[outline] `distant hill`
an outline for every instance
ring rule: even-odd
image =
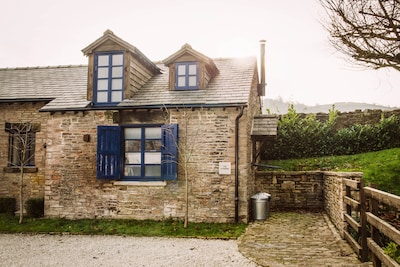
[[[334,104],[335,109],[341,112],[349,112],[357,110],[365,110],[369,109],[372,110],[376,109],[385,110],[390,110],[399,109],[398,107],[394,107],[384,106],[372,104],[351,102],[339,102],[331,104],[308,106],[304,104],[300,103],[294,103],[286,102],[281,99],[272,99],[264,98],[263,113],[267,113],[267,109],[272,114],[286,114],[290,105],[293,104],[294,107],[297,113],[328,113]]]

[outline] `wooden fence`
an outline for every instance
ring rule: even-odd
[[[378,211],[383,207],[397,213],[400,209],[400,197],[392,194],[369,187],[365,187],[365,180],[359,180],[342,179],[345,186],[345,195],[343,199],[346,209],[344,217],[346,224],[346,229],[344,229],[344,237],[349,243],[353,249],[359,256],[360,260],[364,262],[372,260],[374,266],[381,267],[383,263],[387,267],[396,266],[400,266],[395,260],[385,253],[383,249],[389,242],[393,242],[398,245],[400,244],[400,231],[382,218],[383,214]]]

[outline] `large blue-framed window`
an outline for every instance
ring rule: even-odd
[[[95,53],[95,58],[94,63],[95,67],[94,84],[94,103],[102,105],[113,104],[117,104],[123,100],[124,76],[124,52],[102,52],[100,53]]]
[[[198,62],[179,62],[177,63],[176,64],[176,78],[175,82],[176,86],[175,89],[178,90],[198,89]]]
[[[133,181],[150,181],[173,180],[177,178],[178,150],[177,151],[178,133],[178,125],[174,124],[170,125],[144,125],[122,126],[98,126],[97,172],[97,178],[102,179],[111,179]]]

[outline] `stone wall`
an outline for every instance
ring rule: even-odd
[[[234,173],[235,159],[235,120],[240,110],[233,108],[218,108],[216,109],[201,109],[171,110],[167,117],[159,111],[125,111],[121,112],[103,111],[54,113],[49,118],[48,127],[55,130],[48,133],[46,184],[45,191],[45,217],[63,217],[72,219],[83,218],[125,218],[162,220],[168,218],[183,219],[185,209],[185,182],[184,169],[180,166],[177,180],[172,181],[149,183],[96,180],[96,157],[97,125],[116,125],[116,117],[121,124],[166,123],[178,123],[180,143],[187,136],[192,147],[186,152],[191,154],[188,166],[189,208],[189,221],[226,222],[233,222],[235,213],[235,177]],[[252,170],[249,162],[250,140],[242,137],[251,130],[246,120],[251,114],[247,109],[241,121],[240,133],[239,168],[240,172],[239,181],[242,186],[239,190],[240,199],[239,206],[239,221],[247,222],[248,218],[249,185],[255,182],[248,176]],[[219,162],[230,162],[232,170],[230,175],[219,175]],[[90,135],[89,141],[84,140],[83,135]],[[185,117],[192,118],[186,122]]]
[[[317,171],[313,172],[266,172],[256,171],[256,192],[263,192],[271,194],[270,205],[271,211],[278,210],[294,210],[298,209],[305,210],[325,210],[329,217],[340,233],[343,237],[344,221],[344,209],[343,198],[345,190],[342,181],[343,178],[352,179],[360,179],[363,173],[355,172],[321,172]]]
[[[379,110],[366,110],[362,111],[360,110],[356,110],[352,112],[338,112],[338,116],[336,121],[338,128],[348,127],[355,124],[369,124],[373,125],[379,122],[383,116],[384,117],[387,118],[391,116],[400,116],[400,109],[394,110],[387,110],[383,111],[378,109]],[[316,118],[321,121],[324,121],[328,120],[329,114],[325,113],[317,113]],[[300,116],[307,116],[308,114],[299,113]]]
[[[363,174],[359,172],[324,172],[324,208],[333,223],[338,230],[341,236],[343,237],[343,230],[345,226],[344,221],[344,217],[345,207],[343,202],[343,198],[345,194],[345,188],[342,182],[342,178],[351,179],[361,179]]]
[[[256,171],[256,192],[263,192],[271,194],[270,206],[271,210],[301,209],[318,210],[322,210],[324,207],[323,172],[264,172]]]
[[[0,130],[0,161],[2,164],[0,167],[0,197],[12,197],[17,199],[17,207],[19,207],[20,174],[17,169],[8,168],[9,146],[9,133],[5,131],[5,123],[24,123],[28,122],[33,123],[39,126],[39,130],[35,136],[35,152],[34,156],[35,166],[34,168],[30,168],[29,172],[24,173],[24,199],[43,197],[44,193],[45,167],[44,162],[46,154],[46,150],[44,146],[47,142],[46,138],[47,132],[47,119],[49,114],[36,112],[45,104],[43,102],[31,103],[25,103],[24,102],[11,104],[5,103],[0,103],[0,127],[3,127]]]

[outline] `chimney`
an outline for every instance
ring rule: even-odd
[[[260,83],[258,89],[259,96],[265,96],[265,89],[266,85],[265,80],[265,44],[266,40],[260,40]]]

